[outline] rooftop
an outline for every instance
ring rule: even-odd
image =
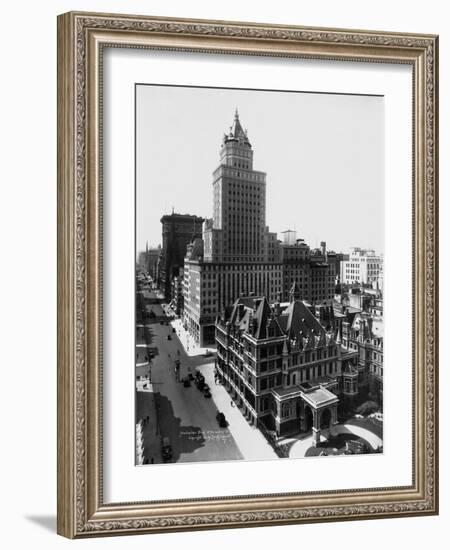
[[[222,322],[228,323],[234,328],[245,332],[257,339],[278,338],[285,336],[289,348],[294,345],[296,349],[313,349],[329,345],[332,335],[328,334],[310,310],[306,302],[298,300],[293,300],[289,303],[277,304],[272,308],[264,296],[257,297],[244,297],[238,298],[231,309],[227,309],[222,317]]]
[[[244,143],[248,146],[251,146],[248,138],[247,131],[243,129],[240,122],[238,110],[236,108],[233,124],[229,129],[229,133],[224,135],[224,143],[231,141],[238,141]]]
[[[333,403],[338,401],[338,398],[335,394],[321,386],[303,395],[304,399],[315,408],[317,408],[323,405]]]

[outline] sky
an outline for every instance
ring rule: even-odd
[[[151,248],[161,243],[161,216],[174,212],[212,217],[212,173],[219,164],[219,153],[224,133],[229,131],[237,107],[242,126],[246,129],[254,152],[254,169],[267,172],[266,224],[281,237],[281,231],[292,229],[313,248],[326,240],[328,249],[345,252],[351,247],[373,248],[379,253],[384,253],[384,101],[383,97],[352,95],[168,86],[136,85],[136,251],[144,250],[147,242]]]

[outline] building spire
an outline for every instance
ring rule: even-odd
[[[231,134],[234,139],[242,139],[248,143],[248,139],[246,133],[242,127],[240,122],[238,110],[236,107],[234,118],[234,122],[231,128]]]
[[[289,292],[289,299],[290,303],[294,302],[301,299],[301,292],[296,281],[294,281]]]
[[[339,346],[342,342],[341,335],[341,327],[339,324],[338,329],[338,330],[336,338],[336,342]]]

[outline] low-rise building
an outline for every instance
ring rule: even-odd
[[[367,285],[358,285],[354,284],[347,287],[340,297],[340,302],[335,301],[333,305],[333,312],[335,320],[335,326],[339,326],[342,337],[342,346],[346,349],[358,352],[359,387],[368,393],[368,398],[377,402],[381,408],[383,401],[383,346],[384,336],[383,295],[379,288],[372,288]]]
[[[273,431],[278,436],[313,431],[315,443],[319,441],[321,429],[328,428],[337,422],[337,405],[341,395],[354,395],[358,392],[357,351],[343,348],[340,343],[340,334],[325,330],[306,302],[295,300],[293,293],[288,303],[275,303],[272,307],[265,297],[244,297],[237,299],[233,307],[225,310],[217,320],[216,329],[217,359],[216,366],[219,376],[233,399],[251,423],[264,429]]]
[[[347,350],[356,351],[358,355],[358,362],[357,366],[359,375],[359,382],[360,386],[367,386],[369,397],[374,400],[381,406],[383,402],[383,342],[384,338],[383,327],[384,329],[382,316],[373,316],[369,313],[361,312],[354,315],[352,320],[347,320],[342,323],[342,347]]]

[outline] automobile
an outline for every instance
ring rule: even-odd
[[[196,386],[199,390],[199,391],[203,392],[203,391],[205,384],[204,379],[202,379],[196,378],[195,381]]]
[[[167,337],[168,340],[171,340],[172,338],[170,334],[168,334]]]
[[[164,462],[167,462],[171,460],[173,456],[173,453],[169,438],[167,437],[163,437],[162,442],[161,452],[162,456]]]
[[[201,372],[197,371],[196,372],[194,380],[194,381],[198,389],[202,392],[203,392],[205,385],[205,379]]]
[[[222,412],[218,411],[216,415],[216,418],[220,427],[227,427],[228,425],[228,423],[226,419],[224,414]]]
[[[174,327],[172,330],[173,333],[176,333],[176,329]]]
[[[191,381],[189,377],[187,375],[184,379],[183,377],[183,386],[186,387],[190,387],[191,385]]]
[[[204,352],[204,357],[209,357],[213,355],[213,353],[209,350],[207,349],[205,353]]]
[[[209,385],[205,383],[202,390],[203,392],[203,396],[206,398],[211,398],[211,394]]]

